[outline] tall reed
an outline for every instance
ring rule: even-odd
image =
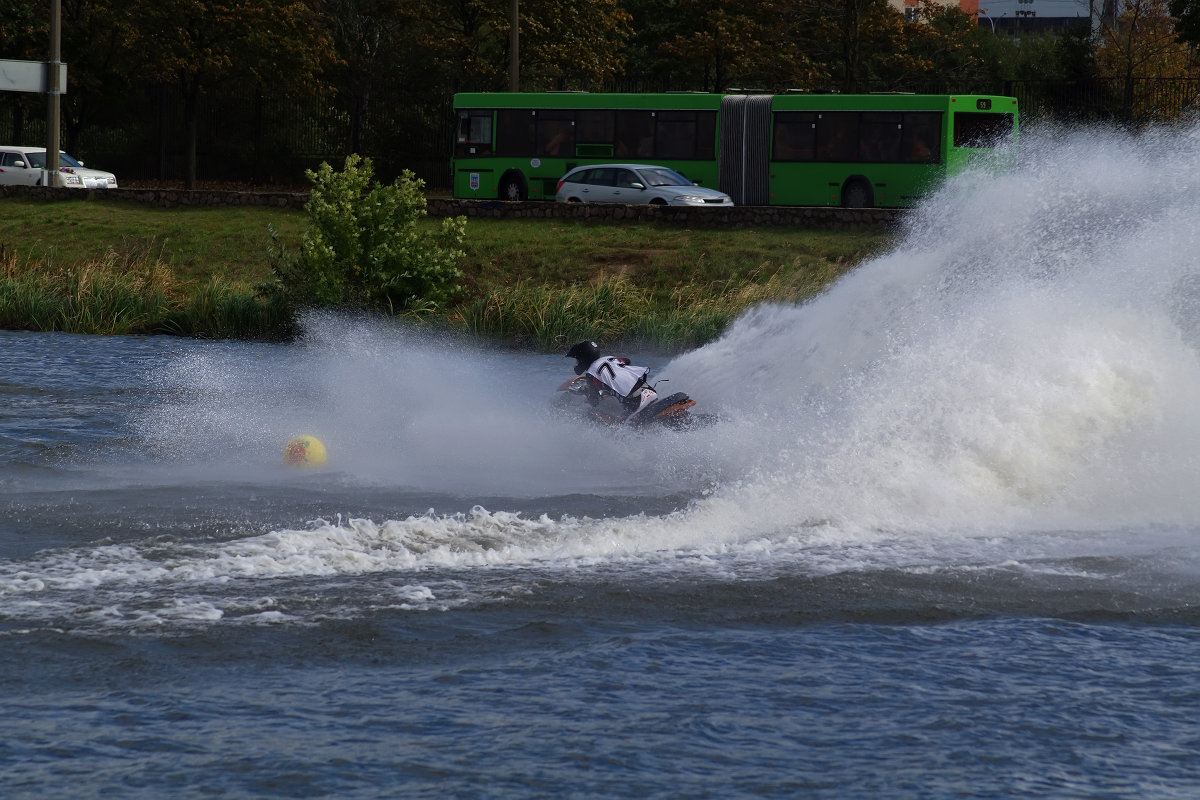
[[[9,329],[100,334],[147,334],[164,333],[211,338],[279,338],[286,333],[290,322],[279,304],[260,300],[252,290],[241,288],[215,277],[199,285],[177,281],[169,265],[149,251],[120,257],[110,249],[102,258],[71,265],[58,265],[48,258],[24,261],[13,251],[0,245],[0,328]]]
[[[473,335],[502,338],[551,350],[573,341],[590,338],[612,343],[642,344],[665,349],[678,349],[700,345],[714,339],[745,309],[760,302],[801,300],[813,292],[806,286],[796,284],[777,273],[761,281],[755,275],[741,280],[685,284],[664,292],[638,286],[623,275],[606,275],[588,283],[553,286],[522,280],[510,287],[496,289],[458,308],[448,319],[452,327],[458,327]]]

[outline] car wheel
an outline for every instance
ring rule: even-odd
[[[649,201],[649,205],[667,205],[667,202],[661,198],[654,198]]]

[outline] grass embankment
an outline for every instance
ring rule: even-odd
[[[257,296],[255,286],[270,277],[265,248],[267,224],[275,225],[289,238],[298,239],[306,223],[305,214],[277,209],[268,214],[255,209],[152,209],[130,204],[86,201],[42,202],[11,198],[0,200],[0,328],[101,334],[158,333],[215,338],[278,338],[288,332],[290,319],[282,304]]]
[[[676,349],[711,340],[746,307],[765,300],[804,301],[890,240],[887,231],[841,232],[767,228],[752,230],[685,229],[658,225],[602,225],[552,220],[487,220],[467,223],[464,293],[454,305],[415,317],[421,324],[551,348],[585,337]],[[110,201],[37,202],[12,198],[0,200],[0,328],[105,333],[165,333],[212,337],[277,338],[288,333],[289,320],[280,306],[263,298],[257,289],[272,278],[267,251],[268,227],[274,228],[283,242],[294,247],[309,222],[304,212],[265,208],[202,208],[156,209]]]

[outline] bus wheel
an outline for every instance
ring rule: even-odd
[[[523,201],[527,199],[527,192],[523,178],[518,172],[514,174],[508,174],[503,177],[499,185],[499,199],[506,201]]]
[[[848,208],[873,208],[873,198],[870,185],[863,179],[850,179],[842,189],[842,206]]]

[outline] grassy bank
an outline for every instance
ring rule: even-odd
[[[690,346],[712,339],[747,306],[767,300],[803,301],[889,242],[887,231],[839,232],[765,228],[756,230],[685,229],[656,225],[601,225],[551,220],[486,220],[468,223],[463,294],[451,305],[416,316],[421,324],[552,348],[579,337],[645,343],[667,348]],[[203,208],[157,209],[110,201],[42,202],[0,198],[0,328],[105,333],[168,333],[207,337],[276,338],[288,334],[288,318],[255,291],[272,277],[267,253],[268,229],[274,227],[283,243],[295,246],[308,222],[304,212],[265,208]]]

